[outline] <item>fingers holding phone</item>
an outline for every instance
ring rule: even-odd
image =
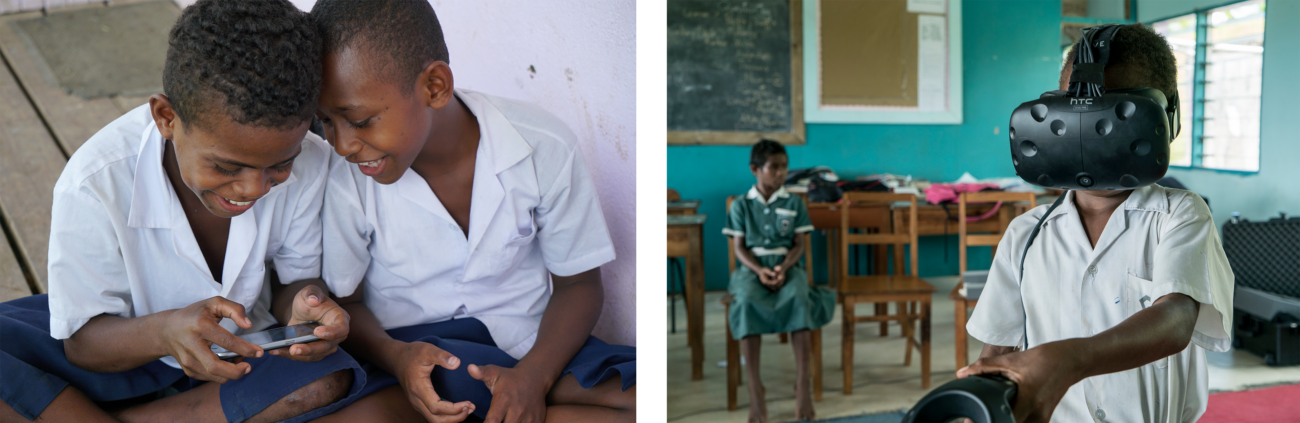
[[[314,285],[306,285],[296,293],[292,307],[292,314],[289,322],[290,326],[311,322],[320,323],[313,333],[320,340],[291,346],[287,348],[269,351],[271,354],[299,361],[318,361],[335,352],[338,344],[346,338],[349,332],[350,316],[319,287]]]
[[[221,297],[213,297],[172,312],[161,334],[166,349],[176,360],[188,376],[198,379],[220,383],[239,378],[251,371],[250,363],[234,363],[221,360],[210,348],[213,343],[245,357],[260,357],[263,351],[260,347],[241,339],[219,325],[222,318],[230,318],[241,328],[250,329],[252,325],[242,305]]]

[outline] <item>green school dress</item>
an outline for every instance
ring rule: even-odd
[[[729,317],[732,334],[735,339],[756,335],[788,332],[818,328],[830,322],[834,313],[835,293],[829,289],[809,285],[804,265],[798,264],[786,270],[786,281],[780,289],[774,292],[762,284],[758,275],[746,267],[739,265],[730,277],[729,291],[733,296]],[[814,229],[802,199],[787,192],[783,188],[774,193],[770,199],[764,200],[756,188],[752,188],[745,197],[733,201],[723,233],[729,237],[744,236],[745,243],[763,267],[771,267],[781,264],[796,237]]]

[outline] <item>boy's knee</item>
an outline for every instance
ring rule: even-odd
[[[353,371],[349,369],[344,369],[325,376],[309,384],[298,389],[282,399],[283,403],[293,415],[300,415],[319,408],[327,406],[343,399],[351,389],[354,380]]]

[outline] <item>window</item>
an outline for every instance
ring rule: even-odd
[[[1260,99],[1261,95],[1265,0],[1251,0],[1152,23],[1155,30],[1165,36],[1174,52],[1177,63],[1178,85],[1182,116],[1182,133],[1173,141],[1171,165],[1251,172],[1258,171],[1259,160]]]

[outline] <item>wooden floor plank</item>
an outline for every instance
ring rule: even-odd
[[[14,253],[36,276],[35,293],[46,293],[48,244],[53,188],[67,161],[8,69],[0,68],[0,212],[15,237],[18,248]]]
[[[70,155],[103,126],[120,116],[120,112],[109,98],[86,100],[69,94],[49,80],[38,61],[37,53],[22,40],[9,22],[42,17],[39,11],[4,16],[0,21],[0,48],[17,76],[39,110],[53,129],[55,137],[64,152]]]
[[[4,236],[0,233],[0,302],[5,302],[14,299],[31,295],[32,293],[17,259]]]
[[[0,16],[0,50],[8,61],[21,86],[25,88],[37,110],[49,125],[60,148],[68,157],[97,131],[123,114],[122,103],[135,102],[138,98],[147,101],[148,95],[141,96],[137,94],[119,100],[117,96],[87,99],[70,94],[63,88],[59,87],[31,41],[26,39],[13,28],[10,22],[39,18],[43,15],[39,11]],[[85,8],[104,7],[101,2],[65,1],[70,6],[49,12],[51,16]],[[112,3],[114,7],[148,2],[153,0],[119,0]],[[178,18],[181,11],[169,2]],[[159,75],[159,90],[161,87],[161,75]],[[132,47],[123,45],[124,49]]]

